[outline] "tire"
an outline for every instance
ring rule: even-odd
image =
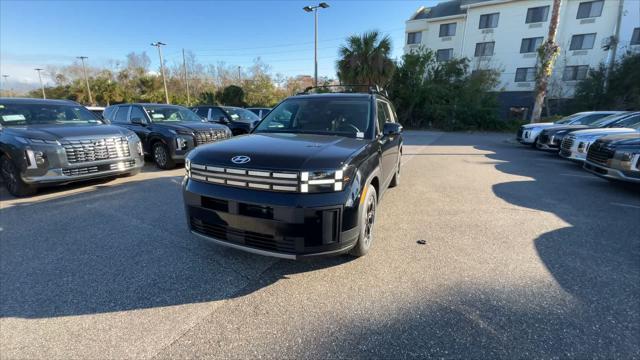
[[[390,189],[391,188],[397,187],[400,183],[400,179],[401,159],[401,152],[398,160],[396,172],[393,177],[389,185]]]
[[[538,139],[539,139],[537,136],[531,145],[531,147],[534,147],[532,148],[537,149]]]
[[[11,194],[17,197],[29,196],[35,194],[37,190],[35,186],[25,183],[20,176],[20,172],[13,162],[7,156],[2,156],[0,159],[0,174],[5,186],[9,192]]]
[[[360,233],[358,240],[354,248],[350,251],[350,255],[357,257],[360,257],[366,255],[370,249],[374,239],[373,234],[373,228],[375,223],[375,219],[377,204],[377,194],[375,188],[370,183],[367,187],[366,196],[362,206],[363,206],[359,221]]]
[[[165,170],[173,169],[176,165],[175,161],[171,157],[170,152],[166,145],[161,142],[156,142],[152,148],[152,155],[154,162],[158,168]]]

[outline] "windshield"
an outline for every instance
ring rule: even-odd
[[[261,119],[257,115],[250,111],[245,109],[239,108],[225,107],[224,109],[229,115],[233,121],[238,121],[251,122],[258,121]]]
[[[178,106],[168,106],[156,105],[148,106],[147,104],[144,108],[153,123],[170,122],[202,122],[202,119],[192,111],[186,108]]]
[[[592,124],[595,127],[602,127],[613,123],[619,119],[629,115],[625,114],[614,114],[605,117],[598,120]]]
[[[103,123],[94,114],[82,106],[70,104],[42,104],[34,103],[30,104],[0,103],[0,124],[5,127],[10,126],[43,125],[97,125]]]
[[[596,114],[583,115],[578,118],[578,119],[571,120],[570,125],[592,125],[596,122],[602,118],[612,114],[602,113],[594,113]]]
[[[570,122],[583,115],[584,114],[578,113],[563,118],[555,122],[557,124],[569,124]]]
[[[610,126],[613,128],[637,128],[637,123],[640,122],[640,114],[636,114],[628,117],[615,123]]]
[[[316,98],[304,99],[297,98],[284,101],[267,115],[254,132],[279,132],[331,134],[354,137],[363,138],[370,129],[370,103],[367,99],[334,98],[320,99]]]

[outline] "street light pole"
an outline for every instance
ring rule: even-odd
[[[6,88],[7,84],[7,78],[10,76],[6,74],[4,74],[2,75],[5,88],[5,91],[7,91],[7,96],[9,96],[9,93]]]
[[[163,82],[165,95],[165,100],[167,104],[170,104],[169,99],[166,81],[164,66],[162,54],[161,50],[161,46],[167,45],[166,44],[159,41],[158,42],[152,43],[151,42],[151,46],[153,46],[157,47],[160,61],[162,78],[163,78]]]
[[[190,93],[188,75],[186,63],[185,53],[184,49],[182,49],[183,65],[185,81],[186,85],[187,103],[188,107],[190,104]]]
[[[92,105],[94,105],[90,88],[87,74],[86,69],[85,62],[84,60],[89,58],[85,56],[78,56],[77,58],[81,60],[83,69],[83,72],[87,89],[88,92],[89,102]]]
[[[44,87],[41,75],[41,71],[45,69],[40,68],[36,68],[33,70],[37,71],[39,78],[40,83],[42,92],[42,95],[43,99],[46,99],[46,96]]]
[[[314,81],[316,88],[318,85],[318,58],[317,54],[318,32],[318,14],[317,12],[319,8],[327,8],[330,6],[326,3],[322,2],[315,6],[306,6],[302,9],[307,12],[314,12]]]

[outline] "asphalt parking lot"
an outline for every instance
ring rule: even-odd
[[[338,257],[295,262],[263,257],[207,244],[187,233],[179,186],[185,170],[157,171],[150,167],[135,177],[77,185],[46,191],[32,198],[12,199],[3,187],[0,194],[0,352],[2,358],[177,358],[210,356],[224,358],[335,358],[488,357],[511,358],[552,357],[595,358],[640,358],[640,192],[637,187],[618,186],[584,172],[574,163],[514,143],[509,134],[467,134],[406,132],[401,186],[387,192],[379,210],[373,250],[363,258]]]

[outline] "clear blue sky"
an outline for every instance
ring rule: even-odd
[[[90,64],[103,65],[110,59],[124,59],[126,53],[146,51],[152,60],[153,69],[158,67],[157,52],[148,43],[159,40],[168,44],[163,50],[168,64],[180,61],[181,48],[193,51],[200,62],[211,63],[222,61],[232,65],[249,66],[258,55],[277,72],[287,75],[313,74],[313,15],[302,11],[303,6],[318,3],[310,1],[12,1],[0,0],[0,71],[14,81],[33,82],[38,78],[32,68],[71,63],[79,55],[88,56]],[[391,36],[394,43],[394,56],[401,56],[404,37],[404,23],[413,12],[422,5],[433,5],[436,0],[410,1],[358,1],[328,0],[330,7],[319,12],[319,75],[335,76],[334,66],[338,47],[348,35],[376,29]]]

